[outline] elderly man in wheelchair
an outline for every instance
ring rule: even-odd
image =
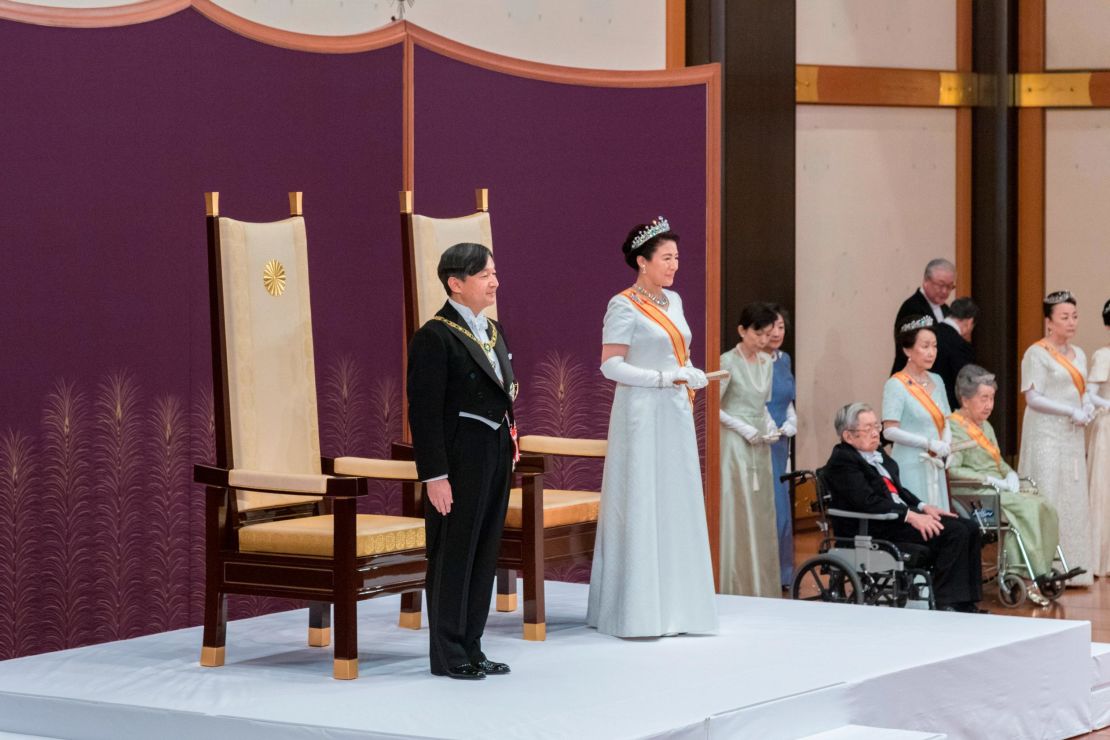
[[[796,598],[805,578],[818,570],[826,571],[838,561],[847,563],[856,571],[844,575],[861,594],[858,602],[902,604],[920,594],[920,583],[925,580],[929,605],[947,611],[979,612],[977,605],[981,595],[980,530],[976,523],[924,503],[900,484],[898,465],[879,448],[881,426],[873,409],[865,403],[852,403],[838,410],[834,428],[841,440],[818,476],[818,500],[829,504],[827,512],[835,536],[821,547],[825,554],[802,566],[794,586]],[[823,557],[827,563],[811,567]]]
[[[1002,458],[996,436],[988,420],[993,408],[997,387],[995,376],[980,366],[970,364],[959,371],[956,381],[956,392],[962,407],[950,416],[952,439],[948,468],[950,491],[954,506],[979,524],[988,541],[998,542],[997,563],[991,565],[987,574],[997,579],[1001,604],[1010,607],[1018,606],[1026,599],[1045,607],[1062,594],[1067,580],[1085,572],[1082,568],[1069,568],[1059,545],[1057,512],[1050,502],[1039,494],[1033,481],[1021,479]]]

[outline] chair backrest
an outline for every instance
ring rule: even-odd
[[[319,474],[321,470],[305,222],[299,215],[273,223],[248,223],[218,216],[212,207],[209,218],[210,265],[213,323],[217,446],[226,458],[217,462],[227,467],[281,473]],[[316,501],[318,497],[302,497],[238,491],[237,504],[239,512]]]
[[[481,244],[493,251],[490,215],[486,208],[487,191],[479,188],[477,196],[479,210],[475,213],[455,218],[436,218],[415,214],[412,210],[412,194],[409,190],[401,193],[404,242],[405,288],[405,337],[406,343],[419,327],[432,318],[444,303],[447,297],[437,273],[438,263],[444,251],[454,244],[465,242]],[[496,305],[483,312],[490,318],[497,319]]]

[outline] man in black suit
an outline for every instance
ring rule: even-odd
[[[897,464],[879,448],[880,424],[874,411],[866,403],[854,403],[839,409],[835,421],[836,430],[842,441],[836,445],[824,469],[823,480],[830,490],[833,507],[855,512],[875,514],[897,513],[896,521],[869,521],[869,534],[875,538],[927,548],[933,568],[935,596],[938,608],[950,611],[976,612],[981,593],[980,531],[976,524],[921,501],[900,484]],[[858,531],[858,520],[840,518],[833,521],[837,537],[853,537]]]
[[[510,672],[509,665],[488,660],[480,645],[490,606],[496,564],[507,507],[515,447],[513,409],[516,387],[507,346],[500,324],[481,315],[483,310],[494,304],[498,281],[491,252],[482,245],[461,242],[444,251],[437,273],[449,297],[436,316],[416,332],[409,347],[407,378],[409,418],[418,475],[426,485],[426,497],[431,506],[425,506],[428,564],[426,582],[429,618],[431,673],[471,681]]]
[[[971,342],[973,330],[980,311],[976,304],[970,298],[962,297],[953,301],[949,313],[943,321],[933,326],[937,341],[937,353],[932,370],[943,379],[951,410],[960,409],[960,403],[956,390],[956,379],[960,370],[966,365],[975,363],[975,353]]]
[[[897,343],[897,336],[902,325],[909,319],[925,316],[932,316],[936,324],[940,322],[949,314],[949,307],[945,304],[956,283],[956,266],[949,260],[938,258],[930,261],[925,268],[922,286],[903,302],[899,309],[894,322],[895,354],[890,375],[900,371],[905,367],[907,359]]]

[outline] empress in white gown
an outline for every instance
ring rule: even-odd
[[[644,637],[686,632],[701,633],[716,632],[718,625],[699,457],[690,398],[684,386],[661,388],[634,387],[618,384],[614,393],[602,487],[601,506],[592,567],[587,622],[603,633],[623,637]],[[664,371],[677,369],[677,361],[668,334],[619,294],[610,300],[603,325],[603,343],[628,345],[626,363],[641,368]],[[666,312],[690,348],[691,334],[677,293],[664,291],[670,302]]]
[[[1097,559],[1094,563],[1095,573],[1101,576],[1110,575],[1110,413],[1102,412],[1088,427],[1087,467],[1093,529],[1092,535]],[[1102,347],[1093,354],[1088,379],[1090,391],[1097,385],[1099,397],[1110,400],[1110,347]]]
[[[1091,585],[1093,581],[1094,553],[1088,493],[1084,428],[1075,425],[1069,417],[1039,412],[1027,406],[1024,413],[1018,471],[1020,475],[1034,480],[1040,492],[1056,507],[1059,517],[1060,545],[1070,567],[1080,566],[1089,569],[1087,573],[1068,581],[1069,586]],[[1034,344],[1025,351],[1021,366],[1021,392],[1034,388],[1049,399],[1075,407],[1083,404],[1070,374],[1041,346]],[[1085,378],[1087,370],[1086,356],[1080,347],[1072,345],[1076,354],[1072,364]]]

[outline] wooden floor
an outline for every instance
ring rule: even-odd
[[[984,587],[984,597],[980,607],[996,614],[1011,615],[1043,619],[1064,619],[1085,620],[1091,623],[1093,642],[1110,642],[1110,577],[1095,578],[1095,584],[1088,588],[1069,588],[1059,600],[1046,607],[1040,607],[1028,602],[1018,608],[1007,608],[1001,605],[997,598],[997,590],[992,583]],[[799,565],[817,552],[820,537],[816,531],[795,534],[795,562]],[[1110,727],[1081,737],[1110,739]],[[993,547],[984,548],[984,559],[994,557]]]

